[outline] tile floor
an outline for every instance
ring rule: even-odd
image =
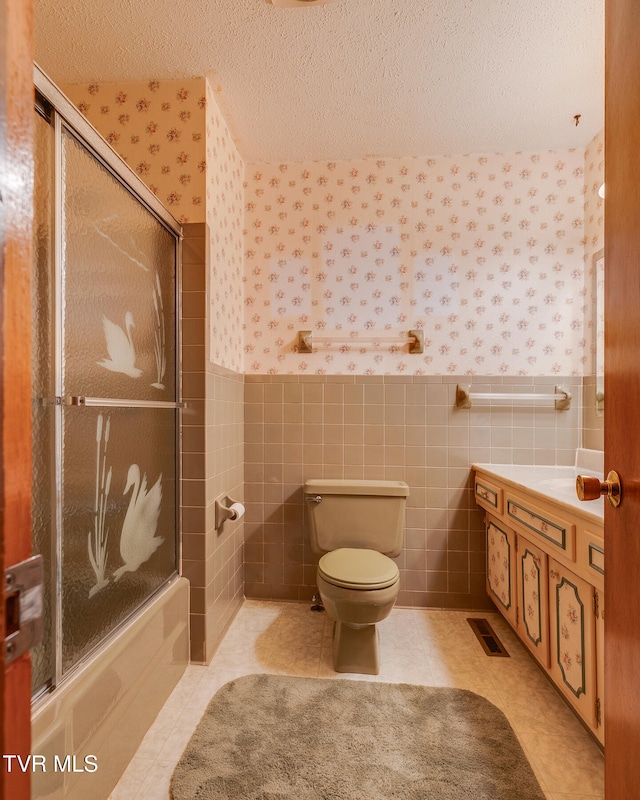
[[[529,758],[548,800],[585,800],[604,797],[604,762],[598,747],[569,710],[498,614],[475,614],[487,617],[510,654],[510,658],[487,658],[465,619],[470,613],[396,608],[381,625],[381,672],[379,676],[339,675],[331,667],[331,642],[332,624],[325,613],[310,612],[309,605],[247,600],[242,606],[209,666],[190,666],[154,723],[111,796],[111,800],[165,800],[174,767],[212,696],[225,682],[250,673],[268,673],[315,677],[346,678],[464,688],[479,693],[500,708],[507,716]]]

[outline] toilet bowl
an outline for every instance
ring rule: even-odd
[[[318,564],[317,579],[319,593],[328,614],[334,619],[333,663],[335,671],[367,674],[380,674],[377,623],[389,616],[399,593],[399,569],[392,559],[401,553],[404,530],[404,515],[408,486],[400,481],[355,481],[310,479],[305,484],[305,497],[309,511],[310,542],[314,552],[322,554]]]
[[[365,674],[379,674],[378,635],[376,623],[386,618],[394,607],[399,591],[399,571],[395,562],[377,551],[352,548],[341,548],[325,555],[320,559],[317,576],[318,589],[327,613],[335,620],[333,647],[333,662],[335,671]]]

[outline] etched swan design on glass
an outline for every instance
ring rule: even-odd
[[[160,281],[157,271],[155,274],[155,283],[152,287],[152,298],[156,320],[156,324],[154,330],[154,354],[156,363],[157,375],[157,381],[151,384],[154,388],[165,389],[165,385],[163,381],[166,369],[166,360],[165,349],[166,339],[164,313]]]
[[[135,326],[132,313],[128,310],[125,315],[125,329],[113,322],[103,315],[103,324],[109,358],[96,363],[101,366],[111,371],[123,373],[133,378],[139,378],[143,371],[135,366],[136,355],[131,330]]]
[[[107,586],[109,581],[106,575],[107,560],[108,556],[107,547],[109,536],[109,530],[106,526],[106,516],[113,471],[111,466],[107,467],[107,454],[110,432],[110,418],[100,413],[97,420],[96,437],[97,448],[96,463],[96,483],[93,522],[93,532],[89,532],[87,539],[89,559],[96,578],[96,582],[89,591],[90,598],[103,588]]]
[[[164,539],[155,536],[162,497],[161,474],[151,489],[147,492],[147,478],[145,473],[140,479],[140,468],[136,463],[129,467],[126,485],[123,494],[127,494],[132,488],[132,492],[122,529],[120,541],[120,551],[124,564],[113,573],[116,581],[126,572],[134,572],[152,556]]]

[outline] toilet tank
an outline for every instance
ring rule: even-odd
[[[393,558],[401,553],[404,535],[406,498],[409,494],[409,486],[401,481],[322,479],[308,479],[304,485],[305,504],[308,513],[311,548],[317,553],[324,553],[343,547],[373,549]]]

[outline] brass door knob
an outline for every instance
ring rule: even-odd
[[[597,499],[601,496],[606,496],[613,507],[617,507],[620,504],[622,496],[622,488],[619,476],[614,470],[609,472],[605,481],[601,481],[597,477],[578,475],[576,479],[576,494],[581,501],[588,501]]]

